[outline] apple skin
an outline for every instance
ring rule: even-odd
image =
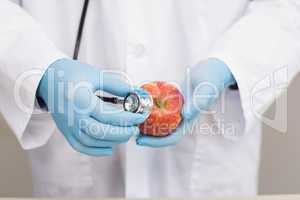
[[[184,100],[182,95],[180,91],[173,85],[169,83],[160,81],[153,82],[147,83],[141,86],[145,90],[150,94],[153,100],[153,107],[149,116],[145,121],[145,122],[139,125],[139,128],[142,134],[145,135],[160,137],[166,136],[172,133],[178,126],[182,120],[181,116],[181,112],[183,105]]]

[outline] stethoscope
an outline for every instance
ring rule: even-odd
[[[94,94],[102,100],[102,101],[114,104],[122,105],[123,109],[126,111],[148,115],[149,115],[153,106],[153,101],[152,99],[146,91],[142,90],[134,90],[134,91],[128,94],[123,98],[117,97],[112,97],[102,96],[102,95],[98,93]],[[84,3],[81,14],[80,21],[77,34],[75,46],[73,55],[73,59],[76,60],[78,59],[78,55],[79,53],[82,36],[82,34],[84,27],[85,20],[89,3],[89,0],[85,0]]]
[[[153,101],[151,97],[147,94],[137,90],[137,91],[130,93],[123,99],[116,97],[107,97],[96,94],[101,100],[114,104],[122,104],[125,111],[128,111],[136,113],[149,113],[153,106]],[[85,0],[84,3],[81,14],[80,21],[77,34],[75,46],[73,55],[73,59],[77,60],[81,42],[83,29],[84,29],[84,25],[88,7],[89,3],[89,0]],[[237,84],[228,87],[232,90],[237,90],[238,88]]]

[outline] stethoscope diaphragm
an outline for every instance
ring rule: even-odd
[[[100,98],[102,101],[107,102],[114,104],[122,104],[124,110],[130,112],[135,113],[139,113],[145,115],[150,115],[153,105],[153,100],[149,94],[146,91],[142,90],[136,90],[126,95],[123,99],[119,97],[109,97],[103,96],[97,93],[96,92],[96,96]]]

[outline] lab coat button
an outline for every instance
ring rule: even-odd
[[[130,54],[137,58],[139,58],[143,56],[146,50],[145,46],[142,44],[134,44],[136,45],[132,45],[132,47],[130,51],[131,51]]]

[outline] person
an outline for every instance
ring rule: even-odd
[[[1,0],[0,5],[0,84],[1,88],[0,111],[16,136],[27,155],[32,169],[34,196],[45,197],[194,197],[217,196],[247,196],[257,194],[257,177],[261,136],[261,120],[254,114],[263,112],[276,98],[274,91],[283,80],[288,83],[297,75],[300,65],[300,20],[300,3],[295,0],[272,0],[260,1],[256,0],[206,1],[198,0],[184,1],[132,0],[89,1],[78,60],[72,58],[84,1],[22,0]],[[114,112],[114,108],[92,95],[97,88],[122,97],[132,90],[131,84],[124,80],[125,73],[135,86],[147,81],[160,80],[181,84],[188,81],[183,112],[183,123],[172,135],[162,138],[156,138],[139,135],[138,125],[146,119],[143,115],[125,112]],[[70,82],[75,84],[81,83],[87,87],[81,88],[71,97],[62,93],[65,84]],[[79,106],[85,108],[91,101],[94,106],[82,113],[75,109]],[[100,130],[94,131],[86,127],[94,124]],[[121,71],[123,75],[103,72],[107,71]],[[238,90],[227,88],[237,82]],[[261,94],[258,101],[253,100],[253,94]],[[205,87],[204,82],[212,83],[215,87]],[[276,73],[286,68],[288,73]],[[77,125],[81,119],[85,126]]]

